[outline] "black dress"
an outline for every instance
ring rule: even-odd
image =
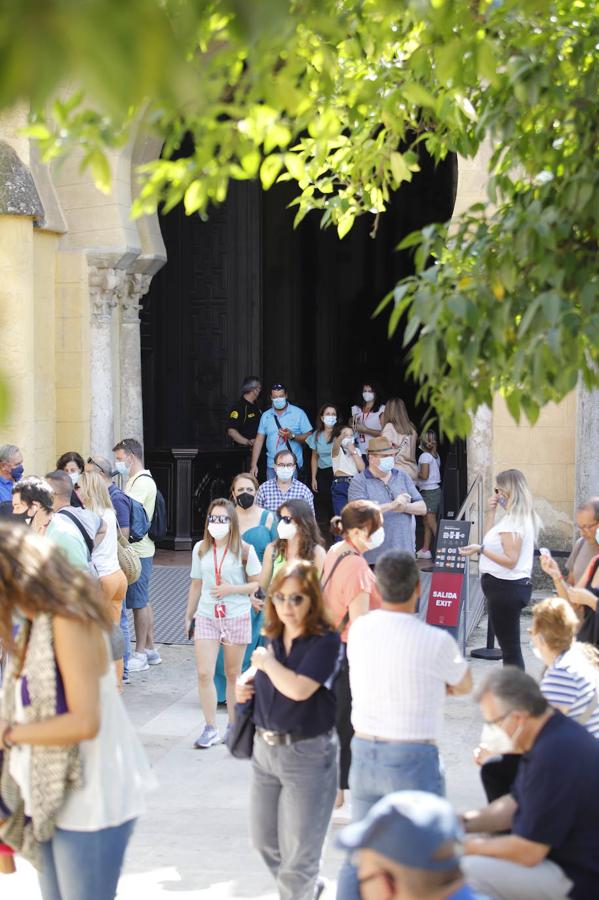
[[[577,640],[581,642],[592,644],[599,648],[599,611],[596,611],[587,606],[584,606],[583,620],[577,635]],[[592,582],[599,567],[599,555],[593,559],[590,566],[589,575],[585,587],[599,599],[599,588],[591,588]]]

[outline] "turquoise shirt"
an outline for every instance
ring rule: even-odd
[[[317,433],[315,432],[308,437],[305,442],[312,450],[316,450],[318,457],[318,468],[323,469],[328,468],[332,468],[332,461],[331,454],[334,441],[328,442],[323,431]]]

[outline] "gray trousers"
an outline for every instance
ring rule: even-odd
[[[329,824],[337,790],[337,744],[333,736],[327,734],[294,743],[288,746],[269,746],[256,734],[254,745],[250,802],[250,815],[252,842],[275,878],[281,900],[312,900],[315,892],[323,845]]]
[[[538,864],[530,867],[491,857],[474,855],[462,857],[461,865],[467,883],[472,889],[480,891],[500,900],[567,900],[572,882],[558,865],[550,860],[545,860]]]

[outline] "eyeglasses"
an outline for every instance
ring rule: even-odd
[[[280,516],[280,520],[285,523],[287,524],[291,524],[293,523],[293,519],[290,515],[286,515],[284,516]]]
[[[110,472],[106,472],[106,470],[91,457],[87,458],[87,463],[95,465],[102,473],[109,475],[111,474]]]
[[[225,524],[230,521],[230,517],[227,515],[216,515],[210,514],[212,515],[208,515],[208,522],[211,524]]]
[[[295,468],[295,464],[293,463],[284,464],[282,463],[278,463],[277,466],[278,468],[291,469]]]
[[[307,597],[300,593],[288,595],[279,592],[272,595],[273,602],[277,605],[283,605],[287,600],[294,607],[299,607]]]
[[[506,719],[509,715],[515,711],[514,709],[510,709],[505,713],[492,720],[483,720],[485,725],[494,725],[498,724]]]

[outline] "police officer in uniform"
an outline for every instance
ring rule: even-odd
[[[260,379],[256,376],[247,376],[244,380],[241,390],[242,394],[239,400],[230,410],[227,417],[227,433],[234,443],[251,451],[255,440],[261,415],[261,410],[256,404],[262,388]]]

